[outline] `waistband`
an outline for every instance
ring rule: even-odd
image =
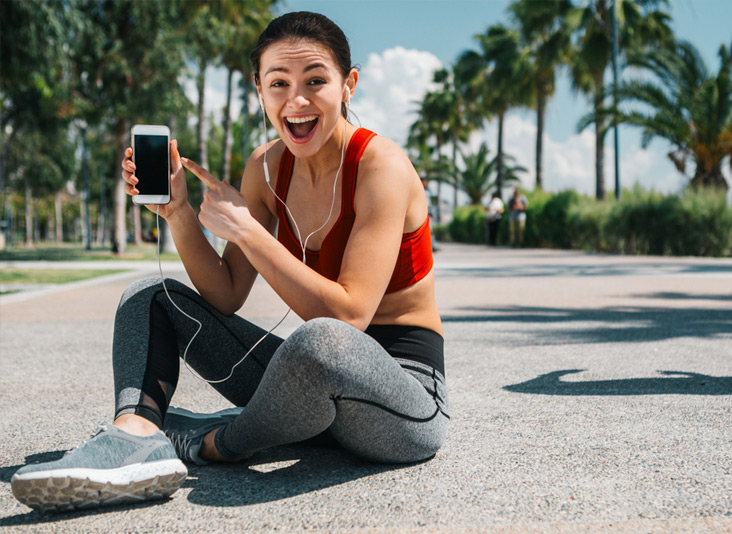
[[[394,325],[371,325],[364,331],[377,341],[392,357],[404,359],[424,364],[434,368],[445,377],[444,364],[444,338],[434,330],[416,326]]]

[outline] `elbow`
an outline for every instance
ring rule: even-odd
[[[241,308],[243,304],[243,300],[233,299],[232,298],[224,299],[219,298],[215,300],[211,299],[205,299],[216,311],[223,315],[228,317],[234,315]]]
[[[361,331],[365,331],[371,323],[375,314],[364,309],[353,309],[349,313],[337,314],[342,316],[336,318]]]
[[[363,332],[367,329],[370,324],[370,319],[363,317],[344,321],[351,326]]]

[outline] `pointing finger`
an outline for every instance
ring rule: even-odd
[[[189,170],[196,176],[209,187],[213,187],[220,182],[211,175],[208,171],[191,160],[187,158],[180,158],[182,165]]]

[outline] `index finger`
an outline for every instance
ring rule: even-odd
[[[184,167],[189,170],[203,182],[209,187],[213,187],[220,182],[215,178],[205,169],[187,158],[181,157],[180,160]]]

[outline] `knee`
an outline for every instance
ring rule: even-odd
[[[148,277],[134,282],[124,291],[121,297],[119,305],[120,308],[128,302],[141,299],[149,301],[157,295],[163,288],[160,277]],[[173,279],[166,278],[165,282],[168,289],[177,289],[181,286],[186,287],[181,283]]]
[[[344,322],[329,318],[318,318],[306,322],[288,337],[278,350],[282,359],[291,360],[294,365],[300,368],[307,366],[315,367],[321,372],[327,370],[334,370],[352,345],[354,337],[360,332]]]

